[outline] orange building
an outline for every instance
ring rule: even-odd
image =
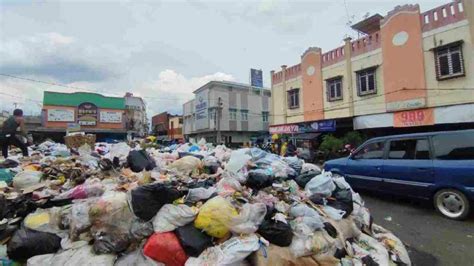
[[[311,47],[304,52],[299,63],[289,67],[283,65],[280,71],[271,71],[272,96],[272,122],[270,133],[290,133],[294,134],[320,131],[321,124],[335,124],[337,130],[368,129],[389,129],[393,131],[408,131],[431,130],[448,125],[452,128],[474,127],[474,2],[457,0],[422,13],[418,5],[410,5],[398,6],[384,16],[376,14],[352,26],[362,37],[355,40],[348,38],[344,39],[344,45],[326,52],[317,47]]]
[[[45,91],[44,94],[42,116],[42,125],[43,131],[54,132],[66,132],[67,129],[73,127],[80,127],[81,131],[93,133],[116,133],[121,134],[126,133],[125,116],[125,98],[121,97],[109,97],[94,93],[79,92],[71,93],[64,93]]]

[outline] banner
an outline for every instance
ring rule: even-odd
[[[252,69],[251,70],[251,86],[254,87],[263,88],[263,74],[262,70]]]
[[[122,112],[120,111],[101,111],[100,114],[100,122],[103,123],[122,123]]]
[[[209,107],[208,102],[208,95],[209,91],[207,89],[196,94],[195,101],[195,129],[198,130],[202,129],[206,129],[209,127],[208,110]]]
[[[328,132],[332,132],[336,130],[336,120],[325,120],[323,121],[308,122],[306,123],[292,124],[284,125],[270,126],[269,130],[270,134],[290,134],[307,133]]]
[[[434,125],[434,120],[433,109],[421,109],[417,110],[414,110],[398,112],[394,113],[393,117],[394,121],[394,127],[404,127],[421,126]]]
[[[79,125],[90,126],[95,126],[97,123],[97,110],[98,110],[97,106],[91,103],[83,103],[78,106],[78,123]]]
[[[73,109],[48,109],[47,112],[47,121],[52,122],[74,122],[75,120],[75,113]]]

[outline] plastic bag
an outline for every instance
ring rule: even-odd
[[[208,174],[215,174],[218,170],[220,166],[220,164],[217,158],[213,156],[208,156],[203,159],[204,172]]]
[[[25,171],[18,173],[13,179],[13,186],[18,189],[22,189],[35,185],[39,183],[43,174],[41,171]]]
[[[238,150],[232,151],[230,159],[225,168],[228,172],[236,173],[244,167],[251,158],[249,155],[245,154],[245,149],[240,149]]]
[[[293,236],[293,232],[291,226],[287,224],[280,221],[265,220],[260,226],[257,232],[263,237],[271,243],[279,246],[284,247],[290,246]]]
[[[293,206],[290,209],[289,214],[294,217],[297,217],[302,218],[297,221],[297,222],[301,222],[307,225],[312,231],[323,228],[324,227],[324,223],[321,217],[317,211],[310,207],[305,204],[301,203]]]
[[[3,181],[8,184],[13,181],[13,174],[9,171],[11,170],[5,169],[0,169],[0,181]]]
[[[153,266],[164,265],[149,258],[143,254],[141,249],[139,249],[124,255],[117,260],[114,265],[115,266]]]
[[[268,153],[265,151],[261,149],[254,147],[252,148],[250,148],[250,153],[252,161],[256,161],[265,157]]]
[[[321,170],[317,165],[309,163],[304,163],[302,166],[301,170],[301,174],[302,174],[310,172],[314,172],[318,174],[322,173],[321,172]]]
[[[23,261],[34,256],[39,255],[51,253],[54,253],[61,248],[60,247],[61,238],[54,234],[36,231],[25,228],[21,228],[15,232],[10,240],[7,245],[7,251],[9,259]]]
[[[71,189],[62,193],[54,198],[54,200],[71,199],[84,199],[90,197],[96,197],[101,196],[104,192],[105,188],[102,184],[99,179],[95,178],[94,179],[90,179],[86,180],[86,182]]]
[[[131,191],[131,204],[134,214],[138,217],[146,221],[148,221],[155,216],[162,206],[168,203],[172,203],[176,199],[180,198],[180,193],[175,189],[169,186],[163,184],[155,183],[156,184],[151,184],[137,187]]]
[[[375,224],[373,226],[374,238],[384,245],[386,249],[396,256],[398,260],[397,261],[402,263],[406,265],[411,265],[411,261],[407,251],[401,240],[394,235],[389,231],[382,227]]]
[[[148,256],[156,261],[161,262],[169,266],[179,266],[184,265],[188,258],[179,241],[174,232],[166,232],[164,233],[156,233],[151,236],[147,241],[144,247],[144,255]]]
[[[207,188],[200,187],[198,188],[189,189],[188,193],[186,197],[186,201],[193,202],[195,202],[210,198],[217,190],[215,187],[211,187]]]
[[[153,159],[149,156],[145,150],[141,150],[139,151],[133,150],[135,151],[130,151],[129,155],[127,157],[127,161],[128,165],[133,172],[140,172],[144,170],[145,170],[149,171],[156,167],[156,165]]]
[[[247,186],[253,189],[258,190],[272,185],[273,181],[271,174],[269,171],[261,169],[255,169],[257,170],[253,170],[249,171],[248,176],[246,183],[246,187]]]
[[[198,211],[188,206],[183,204],[177,205],[169,204],[165,204],[157,213],[153,220],[153,227],[155,232],[167,232],[175,230],[178,227],[183,226],[193,221]]]
[[[175,232],[183,248],[188,256],[197,257],[207,248],[213,246],[212,237],[211,237],[194,227],[195,226],[191,223],[184,226],[177,228]]]
[[[303,173],[295,178],[294,180],[301,188],[305,188],[306,184],[313,178],[319,174],[316,172],[305,172],[307,173]]]
[[[147,238],[154,233],[153,225],[151,221],[147,222],[135,217],[132,222],[130,229],[130,236],[135,240],[139,241],[143,239]]]
[[[217,193],[222,196],[228,196],[233,194],[237,191],[242,191],[242,187],[239,181],[231,177],[224,177],[218,182],[216,186],[217,188]]]
[[[110,150],[106,157],[107,157],[110,159],[112,159],[116,157],[119,158],[120,161],[124,161],[127,159],[126,158],[130,152],[131,148],[124,142],[119,142],[121,143],[113,144],[111,145]]]
[[[332,193],[332,192],[336,187],[331,177],[331,172],[324,172],[323,170],[323,173],[313,178],[307,183],[305,187],[305,191],[310,195],[315,194],[320,194],[325,197],[329,197]]]
[[[264,219],[267,211],[266,205],[262,203],[249,204],[244,204],[238,216],[233,218],[230,223],[230,229],[233,233],[240,234],[246,234],[255,233]]]
[[[38,209],[33,213],[31,213],[25,218],[24,223],[25,227],[38,231],[56,234],[61,237],[67,236],[67,231],[60,229],[66,226],[62,223],[64,218],[68,215],[70,211],[70,207],[63,207],[65,208],[57,207],[53,207],[46,209]]]
[[[333,251],[329,253],[335,254],[334,253],[337,248],[336,245],[336,240],[329,235],[325,230],[320,230],[315,232],[314,233],[312,239],[312,252],[315,254],[319,254],[326,253],[330,251]]]
[[[337,221],[342,219],[346,212],[342,210],[336,209],[330,206],[326,205],[327,206],[323,206],[323,209],[326,214],[332,219]]]
[[[63,252],[55,254],[49,254],[38,256],[33,257],[28,260],[27,264],[28,266],[45,265],[51,265],[55,266],[66,265],[76,266],[91,265],[113,265],[117,256],[109,254],[98,255],[94,254],[90,245],[85,245],[83,246],[63,251]]]
[[[341,210],[345,212],[343,218],[347,218],[353,211],[353,207],[352,192],[350,189],[340,189],[339,187],[335,189],[331,197],[333,198],[329,198],[328,201],[327,205],[328,205],[339,210]],[[331,199],[334,198],[336,199]]]
[[[71,211],[71,215],[69,228],[70,236],[72,240],[76,240],[79,235],[84,232],[90,228],[91,224],[89,216],[90,202],[86,201],[81,201],[83,202],[78,202],[72,205]]]
[[[304,163],[304,161],[295,156],[291,157],[284,157],[283,159],[288,165],[290,167],[295,171],[297,175],[301,173],[302,167]]]
[[[195,228],[202,229],[211,236],[221,238],[228,234],[229,230],[228,226],[231,220],[239,214],[237,212],[230,202],[229,202],[221,196],[217,196],[207,201],[203,206],[202,206],[198,215],[194,222]]]
[[[202,167],[201,160],[195,157],[191,156],[186,156],[182,158],[175,161],[168,166],[168,169],[174,169],[179,173],[183,175],[188,175],[194,172],[198,172],[201,167]]]
[[[361,234],[357,240],[357,241],[352,244],[354,251],[354,257],[361,258],[365,257],[367,254],[379,265],[389,265],[389,256],[388,252],[383,245],[373,238],[365,234]]]

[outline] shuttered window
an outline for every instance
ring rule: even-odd
[[[458,42],[456,43],[450,44],[439,47],[435,49],[435,55],[436,69],[437,79],[440,80],[458,77],[465,75],[464,65],[463,64],[462,43]]]

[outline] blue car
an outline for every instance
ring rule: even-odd
[[[327,161],[324,166],[325,171],[330,171],[334,174],[344,176],[353,188],[377,191],[389,194],[394,194],[407,197],[432,200],[437,211],[446,217],[458,220],[466,218],[474,201],[474,130],[462,130],[438,132],[421,133],[379,137],[368,140],[354,151],[349,157]]]

